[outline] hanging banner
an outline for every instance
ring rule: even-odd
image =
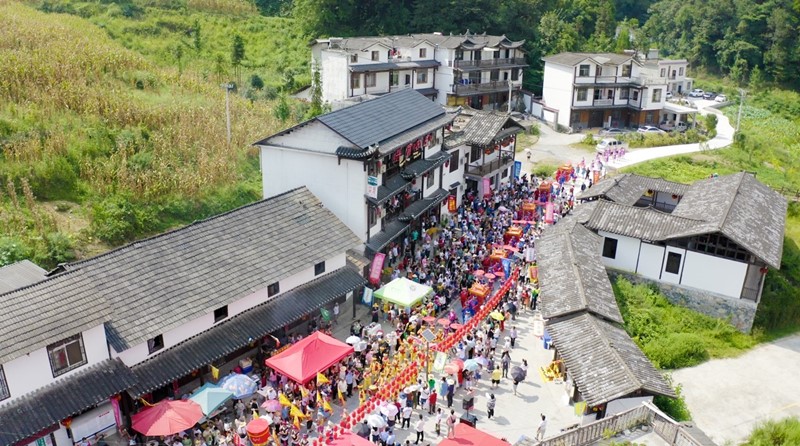
[[[484,178],[482,179],[483,189],[483,195],[487,195],[492,193],[490,179],[488,178]]]
[[[510,276],[511,266],[511,259],[505,258],[501,260],[503,269],[506,278]]]
[[[514,178],[519,179],[521,174],[522,166],[522,162],[520,161],[514,161]]]
[[[448,212],[453,213],[457,212],[457,201],[456,196],[452,195],[449,195],[447,201],[447,206]]]
[[[538,266],[534,265],[533,265],[529,267],[529,279],[533,281],[534,280],[538,280]]]
[[[441,373],[444,369],[447,362],[447,354],[443,352],[437,352],[436,357],[433,364],[433,371],[436,373]]]
[[[116,425],[118,428],[123,426],[118,395],[115,395],[110,398],[110,402],[113,410],[113,413]]]
[[[369,276],[369,282],[376,285],[380,283],[380,280],[384,263],[385,257],[385,253],[376,253],[371,266]]]
[[[373,301],[373,291],[372,289],[368,287],[364,287],[363,293],[362,296],[362,303],[366,305],[371,305]]]
[[[367,188],[366,195],[370,198],[376,199],[378,192],[378,178],[375,176],[368,176],[367,181]]]
[[[548,224],[552,224],[554,221],[554,207],[552,202],[548,201],[545,206],[545,222]]]

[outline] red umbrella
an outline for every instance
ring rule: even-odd
[[[447,318],[441,318],[437,320],[437,324],[447,327],[450,325],[450,320]]]
[[[457,323],[453,323],[449,325],[450,328],[454,330],[458,330],[458,329],[462,328],[462,324]]]
[[[436,319],[435,317],[431,316],[426,316],[421,319],[426,323],[429,324],[433,323]]]
[[[444,370],[445,374],[451,375],[455,375],[458,373],[459,369],[457,365],[452,363],[450,364],[445,365]]]
[[[460,370],[464,368],[464,361],[460,359],[456,358],[451,361],[450,364],[456,365]]]
[[[162,436],[175,434],[193,427],[204,415],[200,405],[190,400],[166,400],[147,408],[132,416],[132,428],[146,436]]]

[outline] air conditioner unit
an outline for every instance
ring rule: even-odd
[[[384,164],[382,164],[380,170],[381,173],[385,173],[387,169],[386,165]]]

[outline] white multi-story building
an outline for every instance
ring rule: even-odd
[[[688,66],[687,60],[664,60],[658,58],[657,51],[653,50],[646,58],[632,54],[596,53],[579,53],[565,52],[543,58],[544,62],[543,102],[545,106],[558,110],[556,123],[576,130],[595,127],[637,127],[643,125],[657,125],[664,121],[681,122],[686,120],[686,115],[693,113],[692,109],[667,102],[667,93],[680,94],[691,89],[692,79],[685,76]]]
[[[337,108],[348,102],[353,102],[403,89],[414,89],[443,105],[455,106],[468,105],[474,108],[492,110],[507,107],[509,96],[522,87],[523,69],[527,66],[522,48],[524,41],[512,41],[503,36],[468,33],[461,35],[444,35],[437,33],[379,37],[331,38],[317,40],[312,45],[312,69],[319,69],[322,82],[322,98]]]

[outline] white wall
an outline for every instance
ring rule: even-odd
[[[11,397],[0,402],[0,406],[8,403],[28,393],[57,381],[71,376],[109,358],[109,354],[103,325],[99,325],[82,332],[83,343],[87,362],[86,364],[54,378],[52,372],[46,347],[41,348],[3,364],[3,368]]]
[[[637,273],[638,274],[644,277],[656,280],[660,280],[662,263],[664,259],[664,247],[644,242],[642,242],[640,246],[640,250]]]
[[[571,110],[571,100],[573,96],[573,85],[572,87],[574,73],[573,68],[550,63],[546,63],[544,69],[543,92],[543,101],[549,107],[559,110],[558,123],[564,126],[569,126],[569,122]]]
[[[616,255],[614,259],[607,258],[602,256],[603,245],[601,242],[600,249],[601,259],[606,266],[625,271],[634,272],[636,271],[637,262],[639,254],[639,250],[640,240],[635,238],[614,234],[603,231],[597,233],[605,238],[617,239],[617,246]]]
[[[684,249],[668,246],[666,247],[663,259],[663,265],[661,269],[661,276],[660,280],[666,282],[676,284],[680,284],[681,273],[685,270],[684,265],[686,258],[686,250]],[[681,263],[677,275],[666,271],[667,265],[667,259],[670,252],[676,253],[681,255],[680,263]]]
[[[735,298],[740,298],[747,269],[747,264],[691,251],[687,251],[681,284]]]
[[[331,154],[335,154],[336,149],[341,146],[351,146],[352,144],[343,137],[335,133],[328,127],[318,121],[313,121],[286,134],[274,136],[270,138],[269,145],[273,146],[291,148],[302,148],[308,151]],[[266,198],[272,195],[265,195]]]
[[[326,102],[330,102],[343,99],[349,96],[349,75],[347,54],[339,51],[330,51],[322,50],[319,57],[320,67],[320,75],[322,82],[322,99]]]

